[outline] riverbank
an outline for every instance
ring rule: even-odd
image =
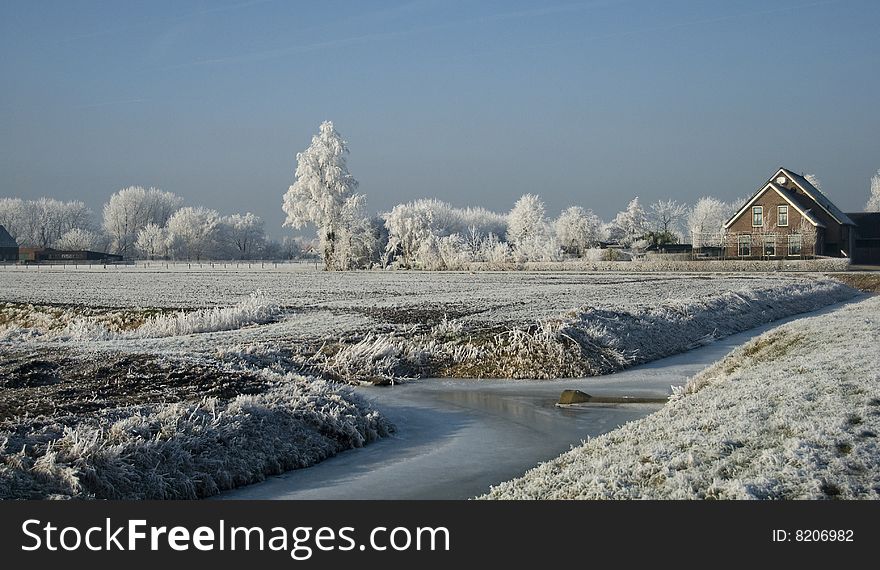
[[[465,499],[487,492],[491,486],[513,478],[540,462],[555,458],[587,438],[598,436],[631,421],[641,419],[662,408],[659,404],[595,405],[564,409],[554,406],[564,389],[579,389],[597,396],[669,397],[673,386],[679,386],[739,346],[777,325],[766,325],[743,333],[736,334],[691,351],[644,364],[610,375],[589,378],[546,380],[495,380],[425,379],[384,388],[359,388],[355,390],[398,427],[395,433],[361,449],[344,452],[308,469],[297,470],[218,495],[219,499]],[[825,315],[842,305],[817,310],[809,315]],[[793,321],[801,317],[791,317],[781,322]]]
[[[484,499],[880,499],[880,296],[841,307],[825,315],[800,319],[774,328],[742,346],[689,381],[667,406],[650,416],[593,439],[511,481],[494,486]]]

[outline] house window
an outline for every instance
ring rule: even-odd
[[[763,226],[763,206],[754,206],[752,209],[752,213],[753,217],[752,224],[753,227],[759,227]]]
[[[742,257],[749,257],[751,254],[751,235],[740,235],[738,242],[738,255]]]
[[[802,253],[802,236],[799,234],[791,234],[788,238],[788,256],[800,256]]]
[[[776,255],[776,235],[765,235],[763,242],[764,252],[764,256],[768,257],[772,257]]]
[[[778,221],[777,226],[789,226],[788,217],[788,205],[781,205],[777,207],[778,213]]]

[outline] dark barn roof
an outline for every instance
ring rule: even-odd
[[[18,244],[17,243],[8,232],[1,224],[0,226],[0,247],[7,248],[17,248]]]

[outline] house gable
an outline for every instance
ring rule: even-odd
[[[768,182],[752,196],[752,198],[723,225],[724,230],[729,228],[746,213],[750,212],[751,207],[769,192],[773,192],[794,209],[810,223],[815,227],[825,227],[825,225],[802,203],[786,189],[779,186],[773,182]]]

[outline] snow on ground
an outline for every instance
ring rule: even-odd
[[[672,303],[680,310],[730,292],[765,291],[790,285],[803,290],[814,286],[817,275],[747,274],[692,275],[676,273],[642,275],[504,272],[494,273],[381,271],[369,272],[322,272],[307,264],[253,266],[214,264],[196,266],[151,264],[134,266],[102,266],[46,267],[7,266],[0,269],[0,301],[19,303],[81,305],[89,308],[168,309],[198,309],[235,306],[256,291],[285,311],[282,319],[259,326],[244,326],[221,332],[140,339],[135,343],[113,342],[94,346],[117,350],[141,350],[180,354],[250,353],[264,352],[270,361],[278,356],[273,350],[286,350],[293,345],[330,339],[360,341],[368,334],[406,336],[451,320],[463,326],[467,334],[527,328],[576,310],[583,312],[613,311],[625,316],[641,314]],[[841,299],[814,297],[819,306]],[[813,309],[792,307],[787,314]],[[767,314],[767,320],[784,316]]]
[[[495,486],[483,499],[604,499],[608,498],[693,499],[765,499],[880,498],[880,297],[873,297],[821,316],[797,320],[776,328],[732,351],[728,356],[696,376],[660,411],[594,439],[527,472],[524,476]]]
[[[271,378],[272,387],[258,394],[239,395],[224,401],[216,398],[105,407],[92,411],[0,418],[0,499],[78,498],[123,499],[189,499],[205,497],[294,469],[309,466],[348,448],[359,447],[389,433],[394,428],[379,414],[351,392],[315,379],[290,376]],[[68,393],[61,400],[70,400]]]
[[[373,381],[412,376],[545,377],[602,373],[674,353],[766,322],[824,306],[856,295],[855,290],[817,275],[686,275],[682,274],[616,275],[557,273],[318,272],[305,267],[220,269],[209,265],[189,269],[152,267],[0,268],[0,406],[0,496],[177,497],[204,496],[290,468],[305,466],[389,432],[394,426],[340,384],[318,380]],[[193,377],[218,398],[210,402],[186,387]],[[146,466],[169,459],[168,470],[147,481]],[[89,375],[89,366],[105,362],[119,363]],[[38,396],[43,403],[38,420],[31,411]],[[284,443],[278,433],[295,433],[295,441]],[[251,451],[223,451],[232,442]],[[315,404],[332,396],[332,406]],[[247,378],[272,378],[271,382],[254,382]]]

